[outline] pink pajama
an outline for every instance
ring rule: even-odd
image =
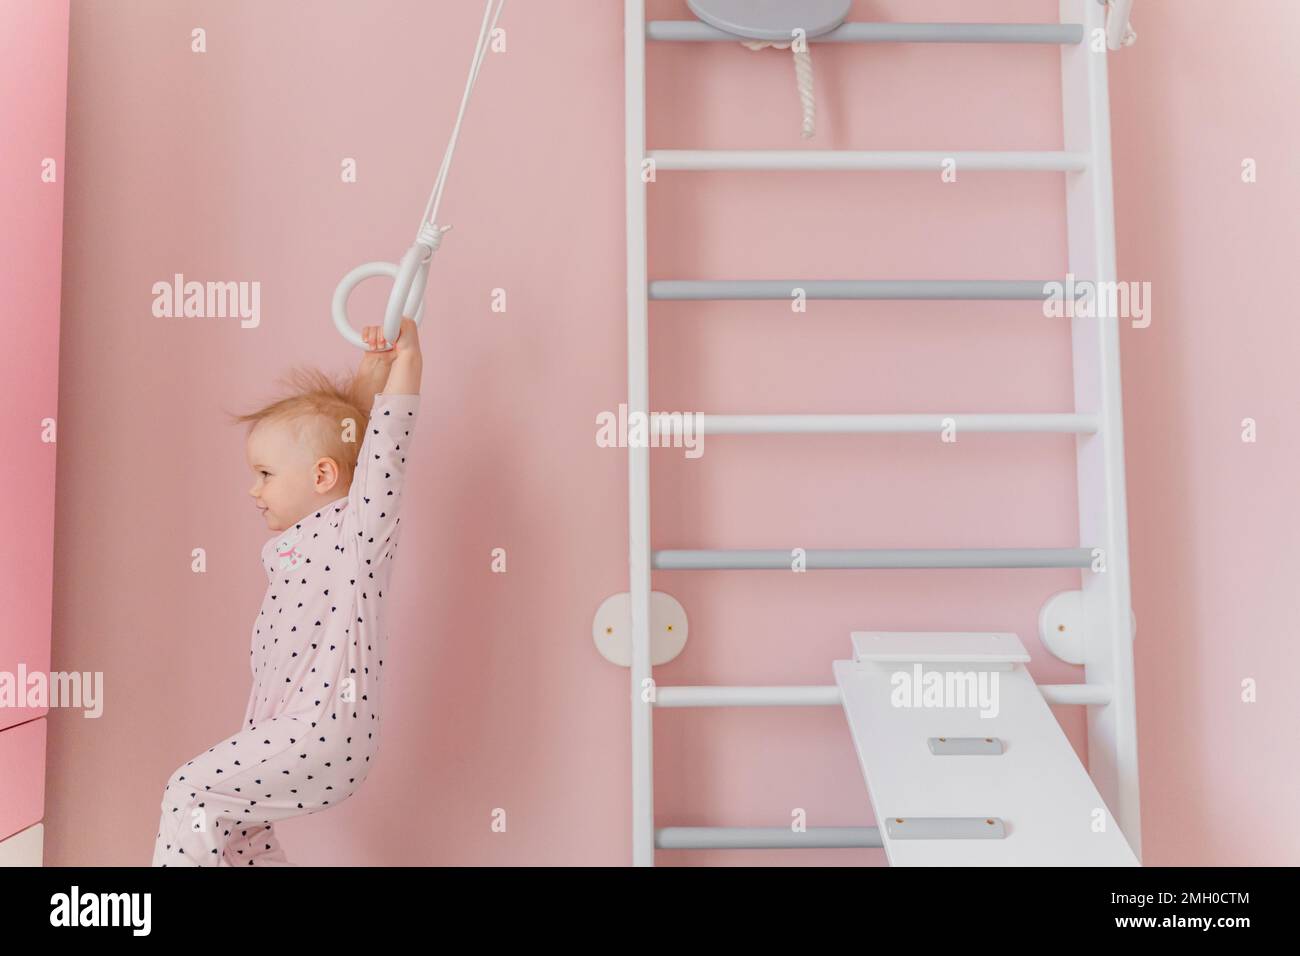
[[[270,582],[252,632],[251,662],[253,685],[241,730],[178,767],[165,786],[152,866],[289,865],[272,828],[275,822],[335,806],[360,788],[377,752],[380,723],[380,677],[388,640],[382,612],[401,521],[398,516],[408,446],[417,418],[419,395],[377,394],[349,493],[306,517],[263,547],[262,558]]]

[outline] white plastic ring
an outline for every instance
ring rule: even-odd
[[[354,288],[367,279],[382,276],[391,277],[393,282],[383,320],[383,334],[390,346],[395,343],[400,333],[401,321],[414,308],[413,320],[418,327],[422,320],[424,292],[427,280],[428,262],[423,260],[429,249],[416,243],[405,254],[400,265],[387,262],[369,262],[356,267],[344,276],[336,287],[332,302],[332,317],[337,330],[349,342],[358,348],[367,349],[365,341],[351,323],[347,310],[348,299]]]

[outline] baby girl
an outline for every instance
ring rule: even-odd
[[[340,388],[320,372],[297,375],[294,394],[234,420],[251,424],[245,448],[255,481],[249,492],[274,537],[261,550],[269,585],[253,627],[251,652],[252,689],[241,730],[180,766],[167,781],[152,866],[290,866],[273,830],[274,822],[335,806],[356,791],[367,775],[378,746],[381,680],[387,637],[383,608],[398,540],[401,495],[410,443],[417,417],[422,361],[416,324],[406,318],[391,349],[377,326],[365,329],[363,337],[369,349],[349,386]]]

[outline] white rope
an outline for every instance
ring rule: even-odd
[[[427,247],[432,255],[440,246],[442,236],[451,226],[438,226],[436,221],[439,207],[469,100],[479,72],[491,42],[492,34],[507,0],[486,0],[484,16],[459,111],[434,187],[427,204],[416,237],[416,242]]]
[[[816,108],[814,89],[813,69],[810,50],[806,49],[796,49],[793,54],[797,83],[803,114],[802,136],[809,138],[815,134]]]
[[[1121,38],[1121,46],[1126,47],[1134,45],[1138,39],[1137,34],[1130,21],[1124,25],[1124,31]],[[1107,14],[1108,18],[1117,14],[1114,8],[1114,0],[1104,0],[1104,3],[1107,8]]]
[[[805,43],[802,49],[794,48],[793,57],[799,95],[802,108],[802,136],[807,139],[815,135],[816,110],[813,69],[810,50]],[[784,49],[792,49],[792,42],[781,43],[769,41],[742,41],[743,46],[755,51],[767,48]]]

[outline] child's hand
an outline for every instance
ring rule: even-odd
[[[403,317],[396,344],[390,346],[385,339],[382,327],[369,325],[363,329],[362,336],[367,348],[362,356],[359,369],[354,381],[353,392],[358,404],[365,408],[371,407],[376,394],[382,391],[395,394],[418,394],[422,369],[422,360],[417,327],[414,321]]]
[[[384,337],[382,326],[365,326],[361,334],[366,346],[367,352],[376,352],[375,358],[390,362],[395,357],[391,350],[391,347]]]
[[[363,329],[362,336],[369,352],[375,352],[377,358],[382,357],[386,363],[390,363],[403,353],[409,352],[420,353],[420,348],[417,325],[412,319],[404,317],[401,322],[397,341],[390,346],[384,335],[382,326],[368,326]]]
[[[421,354],[418,327],[412,319],[403,317],[400,327],[398,338],[394,346],[394,351],[398,357],[411,356],[418,359]]]

